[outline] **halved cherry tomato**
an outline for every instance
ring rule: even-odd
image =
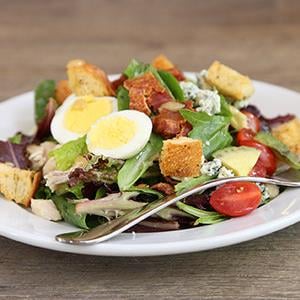
[[[251,130],[256,133],[257,132],[259,132],[261,127],[261,123],[259,119],[253,114],[247,111],[240,111],[247,116],[248,121],[248,125]]]
[[[277,166],[277,162],[276,157],[272,150],[268,147],[253,140],[248,140],[250,141],[242,141],[240,144],[240,145],[245,146],[252,147],[257,149],[261,151],[261,154],[258,161],[264,166],[269,176],[273,175],[276,170]]]
[[[233,183],[228,183],[223,185],[212,193],[210,200],[210,205],[218,212],[227,216],[235,217],[245,215],[249,213],[258,207],[261,201],[261,192],[259,188],[255,183],[245,182],[235,182]]]
[[[245,141],[253,140],[255,135],[255,133],[250,129],[244,128],[240,130],[239,130],[236,137],[237,141],[237,142],[240,146],[242,142]]]
[[[250,170],[249,176],[258,177],[266,177],[267,175],[267,171],[265,167],[264,166],[261,161],[258,161],[251,171]]]

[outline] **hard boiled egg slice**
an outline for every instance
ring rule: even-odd
[[[65,143],[83,136],[88,132],[91,127],[99,118],[110,114],[113,112],[117,111],[117,99],[113,97],[95,97],[90,95],[88,96],[76,96],[72,93],[57,110],[51,124],[51,132],[54,138],[61,144]]]
[[[117,159],[126,159],[131,157],[138,153],[145,146],[149,139],[152,131],[152,123],[150,118],[145,114],[141,112],[133,110],[125,110],[116,112],[101,118],[93,125],[87,135],[87,146],[89,151],[94,154]]]

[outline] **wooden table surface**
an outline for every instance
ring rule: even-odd
[[[155,0],[131,1],[71,1],[66,0],[50,1],[26,1],[0,0],[0,101],[31,89],[43,78],[64,78],[64,66],[70,58],[83,58],[101,66],[109,73],[120,72],[132,56],[147,61],[160,53],[165,53],[184,70],[199,70],[206,67],[214,59],[218,59],[257,79],[267,81],[300,91],[300,51],[300,1],[294,0],[223,0],[198,1],[188,0],[159,1]],[[300,223],[281,231],[259,239],[238,245],[206,252],[164,257],[138,258],[115,258],[72,255],[27,246],[4,238],[0,238],[0,299],[7,299],[202,299],[300,299]],[[272,99],[261,99],[268,102],[272,105]]]

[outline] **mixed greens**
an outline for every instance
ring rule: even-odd
[[[53,80],[45,80],[36,87],[34,100],[36,132],[32,137],[19,132],[6,141],[0,141],[0,164],[5,170],[6,177],[0,179],[0,185],[15,190],[17,185],[23,184],[24,194],[18,195],[0,189],[6,198],[32,208],[33,213],[52,221],[63,220],[80,228],[88,229],[111,220],[172,193],[181,193],[215,178],[238,176],[272,176],[280,166],[284,164],[295,169],[300,169],[299,155],[277,135],[273,134],[274,127],[280,133],[280,126],[286,126],[297,119],[293,115],[282,116],[277,119],[267,119],[254,107],[247,103],[254,91],[253,86],[249,78],[216,61],[208,69],[186,77],[166,56],[159,56],[149,65],[133,59],[117,80],[109,81],[102,70],[83,61],[69,62],[68,67],[68,79],[57,83]],[[209,190],[201,194],[191,196],[160,212],[135,227],[133,231],[150,231],[173,230],[221,222],[231,217],[242,216],[269,202],[281,191],[276,187],[251,183],[237,183],[222,186],[216,190]],[[136,118],[131,116],[130,111],[138,112]],[[60,136],[58,142],[57,131]]]

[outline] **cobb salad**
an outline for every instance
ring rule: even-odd
[[[58,81],[44,80],[36,87],[34,101],[36,128],[34,134],[17,133],[6,141],[0,141],[0,191],[6,199],[11,200],[29,209],[35,214],[50,221],[64,221],[84,229],[88,229],[116,218],[159,198],[175,193],[179,194],[197,185],[216,178],[239,176],[253,176],[268,177],[284,168],[300,169],[300,120],[291,114],[269,119],[248,101],[254,91],[253,83],[248,77],[217,61],[213,62],[208,68],[191,75],[185,74],[164,55],[159,55],[149,64],[132,59],[117,79],[111,81],[102,69],[79,58],[67,63],[67,79]],[[131,229],[144,232],[174,230],[217,223],[233,217],[243,216],[274,199],[283,189],[273,185],[238,182],[225,184],[221,187],[188,197],[172,206],[164,209]]]

